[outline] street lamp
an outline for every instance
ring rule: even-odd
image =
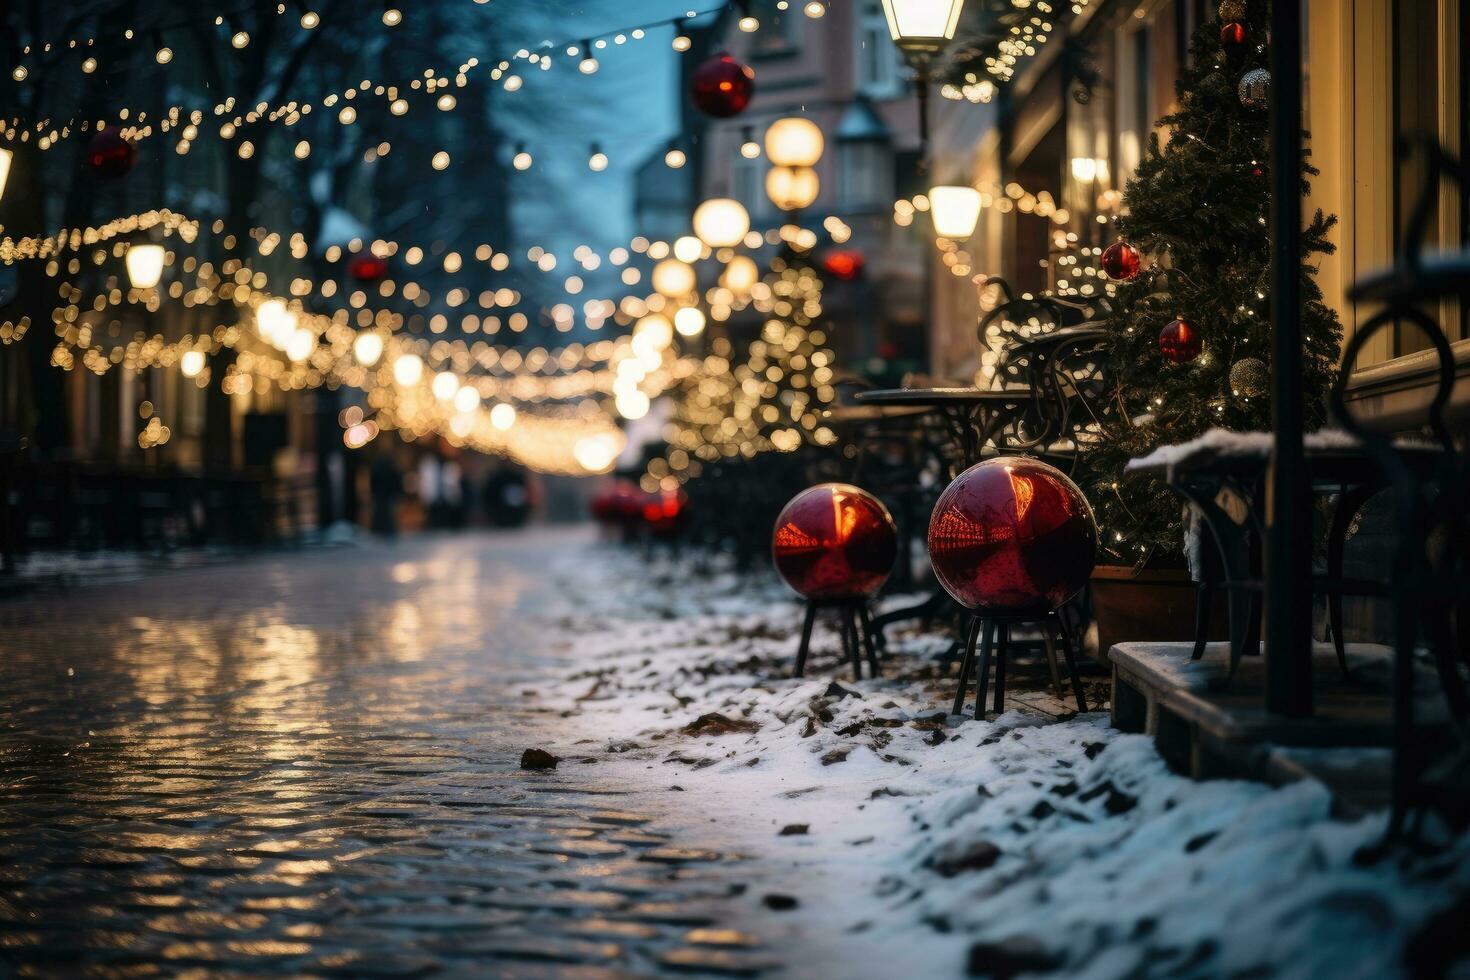
[[[712,249],[739,246],[750,229],[750,220],[746,209],[737,200],[726,198],[714,198],[702,202],[693,214],[692,223],[696,236]]]
[[[767,173],[765,184],[767,195],[778,208],[784,211],[799,211],[811,205],[820,193],[820,182],[816,171],[808,166],[799,167],[775,166]]]
[[[981,195],[975,188],[965,185],[941,185],[930,188],[929,193],[930,211],[935,231],[940,236],[957,241],[969,238],[975,232],[981,207]]]
[[[899,48],[912,59],[916,56],[931,56],[944,48],[953,38],[965,0],[883,0],[883,6],[892,39]]]
[[[932,59],[944,49],[953,38],[964,0],[882,0],[892,39],[916,73],[916,93],[919,99],[921,160],[927,153],[929,128],[928,111],[930,78],[929,71]]]
[[[780,167],[814,167],[821,157],[824,149],[824,139],[822,131],[814,122],[802,117],[786,117],[773,122],[765,134],[766,155],[773,165]]]
[[[151,289],[157,286],[161,278],[165,260],[165,251],[162,245],[150,243],[131,244],[125,255],[125,263],[131,284],[136,289]]]

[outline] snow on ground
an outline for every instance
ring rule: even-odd
[[[819,632],[807,681],[789,680],[800,608],[777,581],[603,547],[554,559],[566,612],[557,626],[578,649],[579,668],[545,698],[574,717],[585,735],[578,744],[554,747],[563,755],[594,760],[627,786],[656,797],[678,814],[689,841],[750,855],[764,871],[757,890],[774,908],[757,912],[763,932],[803,958],[791,973],[839,977],[1048,972],[1087,977],[1194,976],[1387,977],[1402,973],[1403,948],[1422,922],[1470,891],[1470,839],[1439,855],[1362,862],[1356,855],[1382,838],[1383,814],[1350,823],[1332,820],[1328,793],[1315,782],[1280,788],[1236,781],[1193,782],[1171,774],[1146,737],[1113,732],[1104,712],[1063,720],[1013,711],[986,723],[946,715],[951,693],[939,693],[925,659],[948,643],[930,634],[892,642],[886,680],[853,682],[835,658],[836,634]]]

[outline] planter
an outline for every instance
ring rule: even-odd
[[[1112,646],[1121,642],[1148,641],[1193,641],[1197,588],[1185,569],[1158,569],[1103,565],[1094,570],[1090,582],[1097,642],[1094,655],[1105,664]],[[1211,614],[1210,639],[1228,639],[1228,623],[1225,590],[1216,591]]]

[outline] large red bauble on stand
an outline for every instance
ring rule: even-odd
[[[962,472],[941,496],[932,515],[928,537],[931,564],[941,584],[959,604],[982,613],[1012,616],[1045,616],[1085,587],[1096,561],[1097,531],[1091,509],[1083,494],[1062,471],[1033,459],[1010,457],[984,461]]]
[[[739,114],[748,106],[754,93],[754,70],[727,54],[720,54],[706,61],[697,68],[691,80],[691,97],[698,108],[707,115],[716,118],[728,118]]]
[[[88,164],[99,176],[109,178],[122,177],[132,170],[138,159],[138,150],[135,144],[124,137],[120,128],[109,126],[101,129],[93,136],[88,145]]]
[[[897,527],[885,506],[871,493],[849,484],[823,483],[802,491],[787,504],[776,521],[773,543],[773,557],[778,572],[791,587],[807,599],[822,600],[856,599],[871,596],[882,586],[891,572],[897,553]]]

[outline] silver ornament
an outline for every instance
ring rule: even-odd
[[[1269,371],[1265,363],[1258,358],[1248,357],[1236,361],[1231,367],[1229,373],[1229,381],[1232,389],[1236,394],[1247,397],[1260,397],[1269,391]]]
[[[1244,74],[1239,82],[1238,92],[1241,103],[1247,108],[1257,110],[1269,107],[1271,84],[1271,76],[1265,69],[1257,68]]]

